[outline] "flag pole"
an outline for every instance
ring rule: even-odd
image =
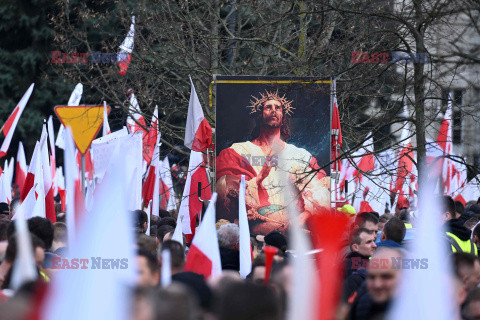
[[[85,197],[86,190],[85,187],[85,155],[83,154],[81,154],[81,172],[82,192],[83,196]]]

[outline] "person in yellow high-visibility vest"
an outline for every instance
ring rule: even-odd
[[[474,243],[471,239],[471,231],[463,225],[463,222],[456,218],[455,204],[452,198],[448,196],[443,196],[441,198],[442,212],[442,220],[444,221],[447,232],[446,233],[446,237],[450,245],[451,249],[453,253],[458,252],[463,252],[473,254],[478,257],[478,250]]]

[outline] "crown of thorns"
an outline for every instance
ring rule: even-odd
[[[252,95],[252,100],[250,100],[250,105],[246,107],[250,110],[250,114],[257,113],[255,112],[261,111],[264,103],[270,100],[275,100],[280,102],[285,112],[288,116],[292,116],[295,108],[291,106],[292,101],[288,101],[285,97],[285,95],[281,96],[278,92],[278,90],[275,92],[270,92],[266,89],[265,94],[260,93],[260,97],[256,97]]]

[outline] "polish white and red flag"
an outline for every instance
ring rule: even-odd
[[[206,211],[203,219],[193,240],[188,253],[186,257],[186,261],[184,271],[188,271],[203,275],[205,279],[219,275],[222,272],[220,254],[215,223],[215,204],[217,197],[217,193],[214,193],[211,198],[210,202]]]
[[[453,177],[452,161],[449,157],[453,153],[452,146],[452,104],[451,95],[449,95],[447,107],[440,129],[437,139],[437,143],[440,147],[443,152],[442,167],[442,177],[444,189],[444,194],[448,195],[452,195],[451,185],[450,183]]]
[[[33,91],[34,83],[31,84],[31,85],[23,96],[20,101],[4,124],[2,130],[2,131],[5,136],[5,138],[0,149],[0,158],[4,157],[7,152],[13,136],[14,131],[29,99]]]
[[[45,206],[46,218],[48,218],[52,223],[56,223],[55,205],[53,197],[54,197],[54,188],[53,184],[52,171],[50,167],[49,159],[49,155],[47,141],[47,132],[45,124],[43,127],[42,137],[40,142],[41,146],[41,159],[43,175]]]
[[[20,200],[23,202],[32,188],[35,184],[35,181],[38,181],[40,174],[43,179],[43,173],[41,170],[40,151],[40,144],[37,140],[33,154],[31,158],[30,162],[24,183],[21,193]],[[43,187],[43,181],[42,184]]]
[[[187,117],[184,142],[185,146],[194,151],[201,152],[207,150],[212,144],[212,129],[205,117],[194,86],[192,79],[190,77],[191,87],[191,92]]]
[[[108,113],[107,108],[106,101],[104,101],[103,119],[103,126],[102,131],[103,129],[102,135],[105,136],[111,133],[111,131],[108,120]]]
[[[57,193],[60,197],[61,205],[61,209],[64,213],[66,209],[65,204],[65,178],[63,174],[63,167],[61,166],[57,168],[55,177],[55,181],[54,185],[56,186],[56,189],[54,193],[56,195]]]
[[[195,234],[196,220],[198,215],[201,214],[202,208],[202,202],[198,196],[200,192],[202,200],[209,200],[212,194],[209,181],[208,181],[203,154],[200,152],[191,151],[187,176],[179,211],[179,215],[184,218],[182,220],[183,232],[186,236],[189,243]]]
[[[340,171],[342,163],[340,159],[334,160],[338,158],[340,149],[342,146],[342,136],[340,120],[336,91],[336,80],[333,80],[332,87],[333,85],[333,108],[331,128],[332,132],[331,131],[332,138],[331,147],[331,161],[334,161],[332,167],[334,171]]]
[[[117,61],[119,64],[119,68],[118,75],[125,76],[129,65],[131,60],[131,56],[133,51],[134,45],[135,23],[135,16],[132,16],[132,22],[128,33],[126,37],[120,46],[120,51],[117,57]]]

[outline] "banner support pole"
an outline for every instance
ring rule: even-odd
[[[82,192],[83,196],[85,197],[86,190],[85,187],[85,155],[83,154],[81,154],[81,172]]]

